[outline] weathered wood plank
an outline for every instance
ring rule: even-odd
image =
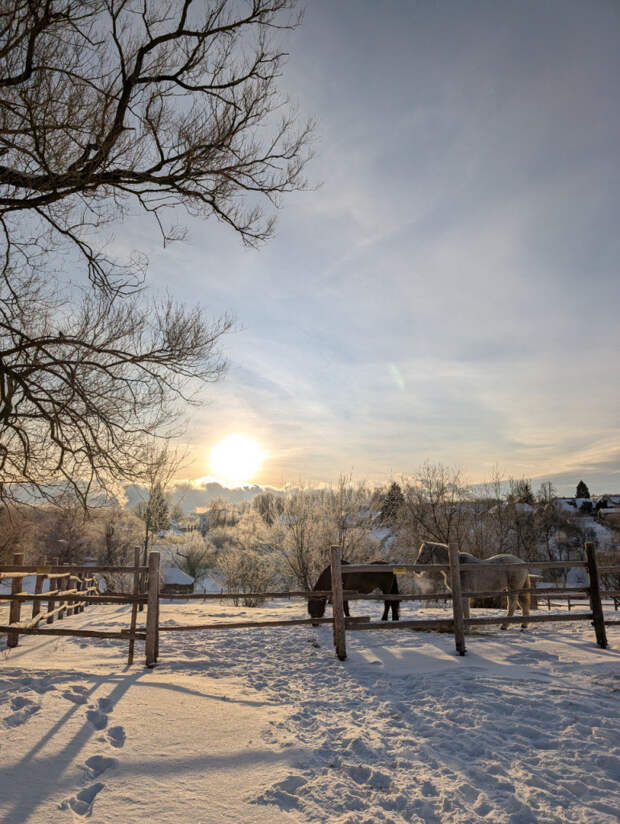
[[[585,545],[590,585],[589,592],[591,609],[597,644],[603,649],[607,648],[607,642],[604,617],[601,601],[599,577],[595,547],[593,542],[587,541]]]
[[[458,545],[451,543],[449,546],[450,574],[454,627],[455,646],[458,654],[462,656],[466,654],[464,627],[463,598],[461,584],[461,576]]]
[[[66,628],[61,629],[57,627],[51,629],[19,627],[15,627],[8,625],[0,625],[0,632],[9,632],[13,631],[21,635],[24,634],[47,635],[53,636],[105,638],[115,638],[127,640],[129,636],[128,630],[115,631],[89,630]],[[135,638],[145,639],[145,632],[138,630],[135,634]]]
[[[343,587],[341,557],[341,549],[339,545],[335,545],[331,547],[331,575],[332,597],[333,629],[334,644],[338,658],[343,662],[347,656],[346,649],[346,630],[344,608]]]
[[[9,614],[9,624],[19,623],[21,615],[21,600],[14,598],[10,601]],[[14,577],[11,582],[11,594],[16,595],[20,592],[22,584],[22,577]],[[15,631],[10,631],[7,637],[7,647],[13,648],[18,645],[19,637]],[[13,558],[14,565],[22,565],[24,556],[23,553],[14,553]]]
[[[134,649],[135,641],[133,635],[136,629],[140,580],[140,574],[139,570],[140,562],[140,546],[134,549],[134,565],[135,567],[133,583],[133,593],[134,597],[132,605],[130,624],[130,630],[132,636],[129,642],[128,651],[128,666],[133,665],[134,653]]]
[[[146,626],[146,635],[145,652],[146,666],[151,668],[155,666],[157,661],[158,633],[158,609],[160,578],[160,556],[159,552],[150,552],[148,560],[148,592]]]
[[[30,565],[18,565],[12,564],[0,566],[0,577],[9,577],[13,574],[27,575],[32,574],[45,574],[49,577],[62,577],[68,574],[75,573],[85,573],[90,574],[104,572],[113,572],[133,574],[134,570],[134,566],[119,566],[99,565],[95,566],[85,565],[64,565],[56,564],[44,566]],[[148,567],[141,566],[140,571],[147,571]]]

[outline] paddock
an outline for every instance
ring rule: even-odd
[[[145,666],[152,668],[159,662],[161,634],[200,631],[224,632],[228,630],[331,625],[335,651],[339,661],[347,660],[347,632],[400,630],[449,632],[453,634],[456,652],[463,657],[466,653],[466,631],[503,624],[521,624],[524,617],[498,614],[464,618],[463,600],[474,594],[478,597],[507,596],[507,591],[469,593],[460,590],[460,572],[457,547],[450,546],[450,565],[426,564],[347,565],[347,572],[383,571],[396,573],[448,571],[453,591],[389,594],[389,600],[428,602],[442,600],[451,604],[451,614],[429,618],[406,618],[400,621],[374,621],[364,615],[345,618],[344,601],[385,601],[385,594],[364,594],[342,590],[341,549],[335,545],[331,550],[331,589],[322,591],[298,591],[246,593],[199,593],[162,596],[160,592],[159,553],[150,553],[147,566],[140,565],[140,552],[136,549],[133,566],[58,566],[35,567],[24,565],[22,556],[15,556],[13,565],[0,567],[0,580],[11,581],[11,592],[0,596],[0,602],[9,602],[9,621],[0,625],[0,632],[7,632],[7,647],[12,648],[18,645],[20,636],[34,634],[123,640],[128,643],[127,664],[133,664],[135,640],[144,641]],[[531,625],[587,621],[594,627],[594,640],[601,649],[608,648],[607,628],[620,625],[619,619],[604,614],[603,601],[610,598],[609,604],[617,610],[619,591],[600,589],[600,574],[620,572],[620,566],[598,568],[595,549],[591,543],[586,543],[584,561],[528,562],[529,571],[582,567],[588,572],[588,585],[580,587],[553,587],[542,591],[550,606],[546,614],[531,614],[527,620]],[[204,602],[237,600],[242,598],[305,600],[319,595],[332,600],[332,615],[319,619],[303,618],[230,621],[222,622],[207,621],[169,625],[160,621],[161,601]],[[89,608],[106,605],[130,605],[129,625],[116,630],[102,629],[97,623],[97,610]],[[132,591],[114,594],[99,593],[95,585],[95,574],[105,572],[125,575],[133,584]],[[93,618],[93,628],[50,626],[54,621],[83,610],[87,607]],[[551,598],[572,598],[587,609],[551,613]],[[35,592],[21,590],[23,578],[29,575],[36,575]],[[32,603],[32,617],[24,618],[22,611],[26,602]],[[138,615],[145,605],[146,611],[144,624],[138,625]],[[50,591],[42,592],[44,581],[49,581]],[[538,589],[524,589],[513,592],[542,592]],[[46,611],[41,612],[42,601],[48,605]]]

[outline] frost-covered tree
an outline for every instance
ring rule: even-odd
[[[392,524],[396,522],[404,504],[404,498],[401,487],[397,482],[393,482],[390,487],[382,503],[379,518],[380,522],[384,524]]]

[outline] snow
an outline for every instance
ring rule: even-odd
[[[194,583],[194,578],[189,575],[177,567],[173,566],[167,566],[162,569],[160,576],[165,585],[190,585]]]
[[[533,625],[528,631],[488,629],[467,636],[468,655],[457,658],[451,634],[401,631],[347,633],[349,660],[339,663],[332,652],[331,626],[161,633],[160,664],[152,671],[141,666],[142,642],[137,643],[137,664],[127,669],[124,641],[29,637],[0,657],[0,723],[3,728],[0,774],[0,819],[5,824],[73,824],[91,815],[92,822],[234,824],[333,824],[471,824],[616,824],[620,807],[619,627],[608,627],[610,650],[598,649],[589,621]],[[161,604],[161,624],[302,616],[305,604],[293,600],[251,609],[220,602]],[[98,606],[63,621],[61,626],[128,626],[128,607]],[[445,610],[405,604],[402,615],[445,615]],[[382,604],[353,604],[354,613],[378,617]]]
[[[530,504],[526,502],[516,502],[513,504],[515,511],[523,513],[530,513],[534,512],[534,507]]]
[[[23,576],[20,589],[24,592],[34,593],[36,582],[36,575]],[[11,594],[11,579],[2,579],[0,582],[0,594]],[[42,592],[47,592],[50,588],[50,580],[46,577],[42,583]]]
[[[197,579],[195,587],[195,592],[214,593],[223,591],[223,583],[218,576],[216,570],[212,570]]]

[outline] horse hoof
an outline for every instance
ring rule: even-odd
[[[521,631],[525,631],[527,629],[527,625],[521,625]]]
[[[503,625],[499,628],[502,630],[507,630],[508,627],[505,625]]]
[[[319,624],[317,623],[312,623],[311,626],[315,628],[319,626]]]

